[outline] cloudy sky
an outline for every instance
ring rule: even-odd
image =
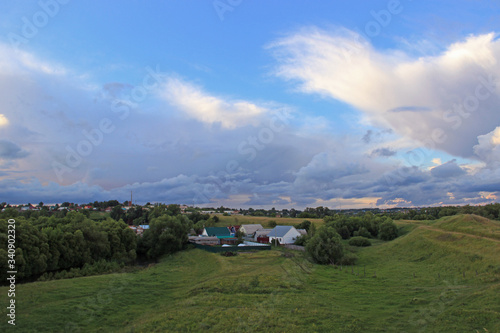
[[[159,202],[206,206],[299,208],[322,206],[344,208],[481,204],[498,201],[500,180],[500,5],[493,1],[266,1],[262,0],[118,1],[36,0],[0,3],[0,200],[13,204],[69,201],[81,203],[99,200],[129,200],[131,190],[137,203]]]

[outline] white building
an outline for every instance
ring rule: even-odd
[[[282,245],[285,244],[292,244],[295,242],[296,238],[300,236],[301,234],[292,226],[276,226],[268,235],[270,243],[274,243],[275,239],[277,240],[277,243]]]

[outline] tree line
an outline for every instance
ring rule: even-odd
[[[300,227],[308,230],[308,235],[299,238],[296,244],[305,246],[307,252],[315,262],[320,264],[347,265],[353,265],[357,260],[357,256],[353,253],[347,250],[342,240],[349,240],[349,245],[354,246],[367,246],[371,245],[370,238],[378,238],[385,241],[393,240],[399,236],[398,228],[391,218],[384,216],[378,216],[371,213],[367,213],[362,216],[349,216],[337,214],[333,216],[327,216],[324,218],[325,224],[317,230],[310,227],[315,226],[308,221],[301,222]]]
[[[55,216],[40,216],[27,218],[23,216],[8,216],[4,211],[0,217],[0,238],[2,244],[7,244],[8,232],[7,228],[9,218],[14,218],[16,231],[15,254],[17,276],[20,281],[31,281],[41,277],[48,277],[63,273],[63,277],[70,271],[88,272],[99,273],[99,267],[106,271],[111,263],[116,267],[121,267],[134,263],[137,259],[146,260],[155,260],[162,255],[179,251],[186,246],[189,232],[193,225],[192,221],[180,214],[172,215],[165,209],[160,213],[151,215],[150,228],[145,230],[142,237],[137,237],[134,231],[121,219],[117,221],[109,217],[101,221],[95,221],[91,219],[82,212],[71,211],[61,217]],[[0,250],[0,278],[6,282],[7,263],[9,259],[7,249],[3,247]]]

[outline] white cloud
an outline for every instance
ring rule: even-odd
[[[0,127],[8,126],[9,122],[7,118],[4,114],[0,114]]]
[[[182,111],[190,117],[202,122],[210,124],[220,123],[223,128],[230,129],[245,126],[250,124],[255,125],[260,121],[259,117],[269,112],[268,108],[243,100],[226,100],[222,98],[213,96],[205,92],[199,87],[177,78],[169,77],[166,82],[163,93],[163,97],[170,103]]]
[[[63,75],[67,74],[67,69],[60,65],[44,61],[33,54],[28,52],[17,49],[14,49],[6,44],[0,43],[0,67],[5,75],[7,73],[31,72],[52,75]]]
[[[394,129],[397,134],[432,148],[436,148],[456,156],[471,157],[478,136],[489,132],[500,124],[497,114],[500,103],[498,97],[500,91],[495,82],[500,75],[500,42],[493,33],[469,37],[463,41],[450,45],[443,54],[413,59],[399,50],[378,51],[374,49],[369,43],[356,33],[346,30],[328,32],[310,27],[275,42],[270,46],[279,63],[275,75],[299,83],[299,90],[306,93],[316,93],[343,101],[362,111],[373,125]]]
[[[500,167],[500,126],[494,130],[487,134],[478,137],[478,144],[474,146],[474,150],[475,154],[481,158],[486,163],[487,167],[494,169]]]

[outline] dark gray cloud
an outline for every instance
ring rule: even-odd
[[[370,156],[375,157],[388,157],[396,155],[397,152],[389,148],[377,148],[371,152]]]
[[[432,109],[428,107],[418,106],[403,106],[395,108],[394,108],[388,111],[391,112],[419,112],[432,111]]]
[[[438,178],[443,178],[458,177],[462,176],[466,174],[466,171],[462,169],[459,165],[456,164],[456,160],[452,160],[448,162],[438,166],[431,169],[431,175]]]
[[[28,152],[24,150],[16,144],[8,140],[0,140],[0,158],[9,160],[14,159],[18,159],[23,158],[29,155],[29,153]]]
[[[362,138],[363,142],[367,143],[366,144],[370,143],[372,138],[373,132],[372,130],[367,130],[367,132],[365,134]]]

